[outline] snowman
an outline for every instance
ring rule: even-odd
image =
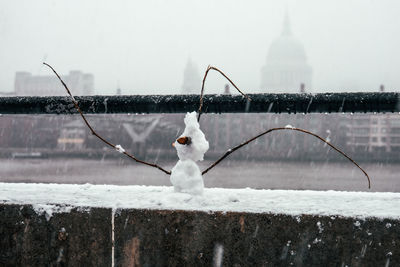
[[[170,179],[174,187],[175,192],[179,192],[188,193],[194,195],[202,195],[204,188],[204,184],[201,172],[196,162],[198,161],[202,161],[205,154],[209,148],[209,144],[205,137],[204,133],[200,130],[200,126],[197,120],[196,112],[186,113],[184,121],[185,125],[185,129],[181,136],[172,144],[176,148],[179,159],[176,165],[172,169]]]

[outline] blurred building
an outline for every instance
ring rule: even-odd
[[[347,134],[348,138],[347,144],[354,152],[400,152],[400,116],[397,114],[377,114],[375,115],[353,115],[351,119],[348,122],[347,127],[348,129]]]
[[[34,76],[28,72],[16,72],[14,87],[16,95],[35,96],[46,96],[65,95],[65,90],[62,85],[58,79],[55,75],[45,76]],[[68,75],[60,76],[67,85],[71,91],[73,95],[92,95],[94,92],[94,77],[92,74],[84,73],[80,71],[70,71]]]
[[[271,128],[284,126],[288,124],[311,131],[326,139],[353,158],[372,162],[400,161],[400,116],[396,114],[380,114],[376,115],[364,114],[357,115],[343,114],[273,114],[269,113],[259,114],[248,113],[214,114],[204,113],[200,122],[210,146],[206,159],[214,159],[221,156],[229,149]],[[42,155],[72,157],[101,157],[105,155],[118,156],[115,152],[93,135],[78,115],[74,116],[42,116],[21,115],[17,116],[3,116],[0,122],[0,157],[7,157],[13,153],[28,152],[38,152]],[[94,129],[106,139],[122,145],[126,150],[143,159],[155,160],[159,158],[176,158],[176,150],[170,145],[184,130],[184,114],[142,115],[107,115],[87,116]],[[284,160],[290,159],[303,160],[345,160],[342,156],[332,151],[330,147],[311,136],[292,131],[277,131],[262,137],[234,153],[231,158],[241,159]]]
[[[353,151],[360,152],[389,152],[400,153],[400,116],[397,114],[381,114],[367,115],[354,115],[348,120],[347,127],[347,144]],[[384,85],[380,85],[379,92],[384,92],[385,90]]]
[[[263,93],[297,93],[303,83],[305,87],[304,90],[310,90],[312,81],[312,69],[308,64],[305,49],[301,42],[296,39],[292,34],[288,14],[286,11],[282,32],[280,37],[273,41],[269,49],[266,61],[266,66],[265,64],[261,71],[261,88]]]
[[[185,67],[184,72],[184,77],[182,87],[182,94],[200,94],[201,84],[201,78],[196,64],[189,58]]]
[[[86,136],[86,130],[87,132],[86,126],[80,118],[75,120],[74,120],[63,125],[62,126],[60,130],[59,137],[57,140],[57,148],[63,150],[72,150],[77,149],[75,150],[83,149]]]

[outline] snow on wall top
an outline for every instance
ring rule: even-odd
[[[184,193],[175,193],[173,187],[143,186],[90,185],[51,184],[0,183],[0,202],[8,204],[32,204],[39,212],[43,211],[43,207],[49,208],[52,204],[87,207],[123,208],[182,210],[239,212],[283,214],[296,216],[305,214],[312,215],[335,215],[362,218],[370,217],[400,219],[400,193],[379,193],[357,192],[323,191],[266,190],[206,188],[202,196],[194,196]],[[65,209],[52,212],[69,212]]]

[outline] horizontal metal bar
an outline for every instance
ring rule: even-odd
[[[248,100],[240,95],[204,95],[204,101],[203,112],[208,113],[311,113],[374,112],[400,112],[400,93],[322,93],[320,94],[250,94],[252,101]],[[134,95],[130,96],[82,96],[76,98],[84,113],[183,113],[197,110],[199,105],[199,95]],[[75,107],[69,97],[56,96],[42,97],[0,97],[0,114],[71,114],[76,113]]]

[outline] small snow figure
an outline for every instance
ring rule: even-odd
[[[200,126],[197,120],[196,112],[187,113],[184,120],[186,128],[181,136],[172,144],[176,148],[179,160],[172,170],[170,179],[175,191],[187,193],[194,195],[199,195],[203,193],[204,184],[201,172],[196,162],[198,161],[202,161],[205,154],[209,148],[209,144],[205,137],[204,133],[200,130]]]

